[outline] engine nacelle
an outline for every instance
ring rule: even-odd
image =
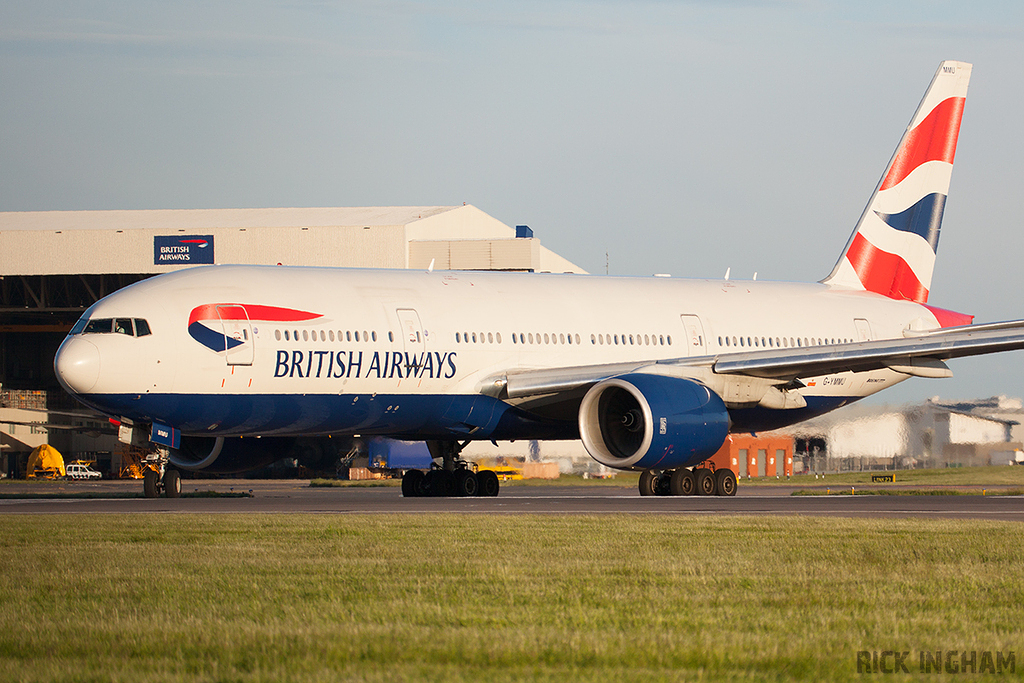
[[[225,474],[244,472],[266,466],[277,460],[288,456],[295,443],[295,438],[239,438],[182,436],[179,449],[170,449],[168,460],[177,468],[191,471],[204,470],[209,472]]]
[[[695,465],[712,456],[723,444],[728,435],[729,417],[725,404],[717,394],[701,383],[688,379],[649,374],[633,373],[601,381],[590,389],[583,399],[579,413],[579,425],[582,442],[589,453],[597,462],[612,468],[623,469],[675,468]]]

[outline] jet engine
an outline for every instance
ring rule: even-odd
[[[171,464],[180,469],[192,471],[200,470],[223,474],[238,473],[266,466],[277,460],[288,456],[295,443],[295,438],[238,438],[182,436],[179,448],[169,450],[169,460]]]
[[[582,441],[589,454],[602,465],[619,469],[668,469],[695,465],[712,456],[724,443],[729,431],[729,415],[723,400],[705,385],[690,379],[639,373],[632,373],[604,380],[591,388],[582,401],[579,413],[579,426]]]

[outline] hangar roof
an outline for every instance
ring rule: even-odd
[[[472,205],[453,206],[357,207],[151,210],[0,212],[0,276],[58,276],[153,274],[201,264],[231,263],[393,268],[426,267],[433,262],[438,269],[485,269],[583,272],[578,267],[540,245],[535,238],[517,238],[514,229]]]
[[[456,206],[425,206],[421,207],[349,207],[327,208],[280,208],[145,210],[0,212],[0,230],[82,230],[171,229],[197,230],[219,228],[362,226],[385,226],[404,225],[460,208]]]

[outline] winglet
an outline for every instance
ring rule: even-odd
[[[822,282],[829,285],[871,291],[896,299],[926,302],[929,294],[945,200],[947,196],[960,126],[972,64],[945,60],[940,65],[884,173],[870,199],[842,256],[830,275]]]

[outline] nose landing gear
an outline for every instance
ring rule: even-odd
[[[178,471],[167,467],[167,458],[168,454],[166,449],[160,448],[157,452],[147,457],[146,467],[143,478],[143,489],[145,498],[157,498],[163,493],[166,498],[176,498],[181,496],[181,486],[180,475]]]

